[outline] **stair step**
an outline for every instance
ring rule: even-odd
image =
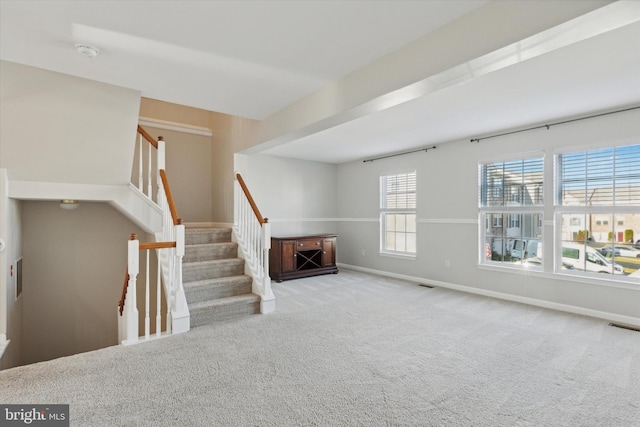
[[[183,283],[211,279],[221,277],[244,275],[244,260],[240,258],[233,258],[231,259],[225,259],[193,262],[183,263]]]
[[[238,247],[237,243],[231,242],[222,242],[218,243],[207,243],[186,245],[185,250],[185,254],[182,261],[187,263],[201,261],[217,259],[234,258],[238,257]]]
[[[210,227],[208,228],[187,228],[185,231],[185,242],[187,245],[212,243],[231,242],[231,228],[216,228]]]
[[[217,321],[225,320],[252,314],[258,314],[260,311],[260,296],[253,294],[245,294],[236,296],[201,302],[190,304],[191,326],[195,327]]]
[[[187,300],[189,305],[208,300],[223,298],[251,293],[252,285],[252,278],[245,275],[239,276],[232,276],[191,282],[187,282],[183,284]]]

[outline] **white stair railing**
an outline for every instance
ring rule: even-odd
[[[261,314],[275,311],[275,297],[271,288],[271,279],[269,275],[269,253],[271,242],[271,236],[270,225],[267,218],[262,217],[249,191],[240,174],[236,172],[235,179],[235,188],[234,231],[237,241],[245,259],[245,264],[253,280],[252,292],[261,297]]]
[[[158,205],[161,210],[163,219],[162,230],[155,235],[156,242],[140,244],[136,238],[129,239],[128,272],[119,308],[119,342],[126,344],[138,343],[139,337],[149,338],[150,318],[149,295],[150,291],[149,278],[149,250],[156,249],[158,270],[155,294],[160,296],[160,289],[163,288],[167,306],[165,334],[181,333],[190,330],[190,316],[182,282],[182,260],[185,249],[185,231],[181,219],[179,219],[165,170],[165,149],[163,137],[158,137],[157,142],[138,125],[139,142],[138,185],[134,186],[150,200]],[[136,293],[137,279],[139,272],[139,253],[141,249],[146,251],[146,273],[144,319],[144,334],[138,334],[139,311]],[[155,201],[153,197],[151,173],[152,163],[152,147],[155,148],[156,177],[157,191]],[[148,143],[148,161],[146,168],[142,160],[144,156],[142,146],[145,139]],[[161,316],[160,309],[156,307],[156,336],[159,336],[158,320]],[[147,179],[146,192],[143,177],[145,168]],[[157,296],[156,306],[161,298]],[[125,300],[129,295],[129,301]]]
[[[160,199],[156,198],[153,191],[154,185],[154,177],[156,180],[156,184],[159,184],[157,171],[164,168],[164,146],[160,149],[160,145],[164,144],[164,140],[161,136],[156,140],[140,126],[138,126],[136,144],[137,162],[134,166],[134,173],[137,168],[137,183],[132,182],[131,185],[150,200],[160,204]],[[162,159],[162,164],[159,163]]]
[[[180,224],[175,226],[176,242],[160,242],[140,243],[135,233],[131,235],[128,244],[128,255],[127,272],[118,311],[118,340],[122,345],[135,344],[141,339],[145,340],[162,336],[161,311],[161,303],[163,289],[168,310],[166,316],[165,335],[182,332],[180,323],[176,328],[174,319],[180,319],[179,310],[176,305],[180,300],[179,296],[182,271],[181,267],[184,254],[184,239],[178,236],[184,236],[184,225]],[[159,260],[155,285],[151,283],[150,262],[152,250],[156,250],[159,258],[164,257],[169,260],[170,270],[168,274],[163,274]],[[140,258],[144,258],[145,271],[144,294],[144,305],[138,301],[138,276],[140,272]],[[153,312],[155,320],[155,333],[151,335],[151,316]],[[144,312],[144,329],[140,330],[140,311]],[[155,308],[151,306],[150,296],[153,291],[156,295]],[[163,279],[165,284],[169,282],[170,286],[162,287]]]

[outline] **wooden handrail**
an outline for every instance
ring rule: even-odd
[[[139,245],[139,249],[141,250],[158,249],[163,249],[176,247],[176,242],[147,242],[145,243],[140,243]]]
[[[158,148],[158,144],[156,140],[146,131],[139,125],[137,127],[137,132],[141,134],[147,141],[157,149]],[[162,140],[164,138],[160,137],[158,139]]]
[[[176,247],[176,242],[148,242],[144,243],[139,243],[139,250],[162,249]],[[126,298],[126,294],[128,289],[129,278],[128,267],[125,272],[124,284],[122,289],[121,298],[119,302],[119,312],[122,317]],[[130,236],[130,240],[136,240],[137,236],[134,232]]]
[[[120,301],[119,302],[119,312],[120,316],[122,316],[127,292],[129,279],[128,268],[127,268],[125,272],[125,275],[123,287]]]
[[[236,177],[249,203],[258,221],[261,225],[267,223],[268,223],[268,218],[263,218],[247,187],[243,179],[239,173],[236,176]]]
[[[159,172],[167,199],[172,217],[174,225],[182,224],[182,220],[178,217],[178,213],[172,194],[166,174],[166,172],[163,168]]]

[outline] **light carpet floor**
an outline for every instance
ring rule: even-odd
[[[344,270],[337,274],[272,284],[277,298],[277,312],[195,328],[189,333],[127,347],[118,346],[0,372],[0,403],[70,403],[71,426],[624,426],[640,426],[640,333],[608,326],[606,321],[457,292]]]

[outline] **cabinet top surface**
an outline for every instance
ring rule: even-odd
[[[295,240],[313,238],[338,237],[337,236],[339,235],[335,234],[310,234],[306,235],[302,235],[284,236],[272,236],[272,239],[279,240]]]

